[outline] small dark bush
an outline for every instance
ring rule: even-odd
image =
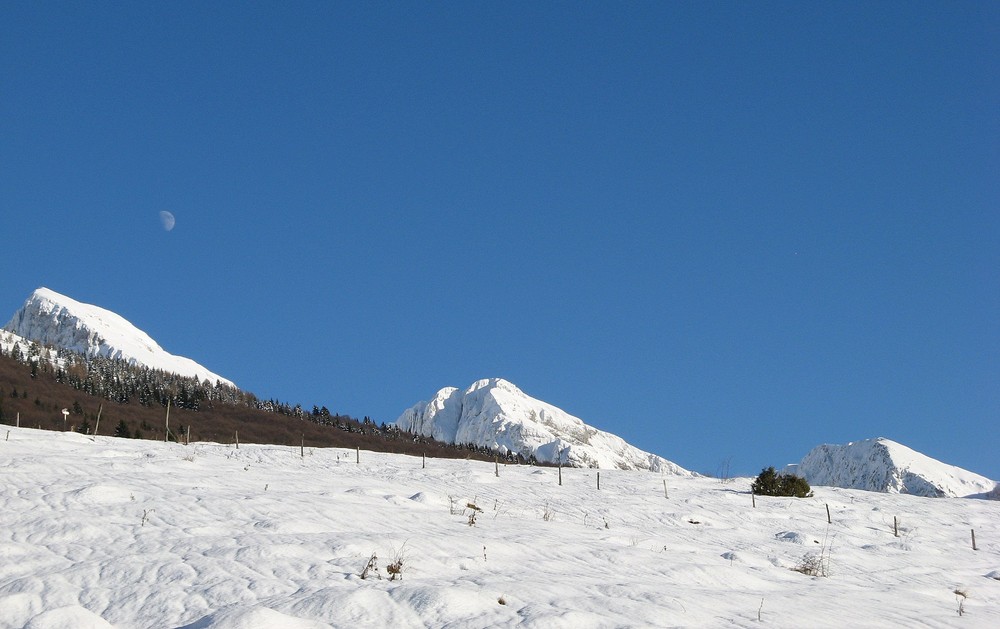
[[[800,498],[812,496],[810,487],[805,479],[791,474],[778,474],[773,466],[762,470],[751,486],[752,492],[757,495],[798,497]]]

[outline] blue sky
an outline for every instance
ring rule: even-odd
[[[745,473],[796,461],[815,445],[886,436],[935,457],[1000,480],[1000,78],[1000,6],[995,3],[554,3],[55,3],[5,3],[0,9],[0,186],[5,238],[0,246],[0,313],[12,314],[38,285],[114,310],[153,336],[166,350],[192,358],[261,396],[387,421],[441,389],[495,376],[694,471]],[[157,216],[165,209],[176,215],[176,228],[165,232]]]

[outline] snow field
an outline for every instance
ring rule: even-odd
[[[1,427],[0,438],[0,628],[115,627],[196,627],[200,628],[389,626],[398,627],[843,627],[1000,627],[1000,503],[981,500],[936,499],[817,487],[813,499],[759,498],[753,508],[746,478],[732,481],[602,469],[599,492],[594,469],[563,469],[563,486],[557,485],[557,469],[501,465],[498,478],[491,463],[427,459],[363,452],[357,465],[354,451],[274,446],[179,445]],[[807,555],[823,555],[829,577],[812,577],[793,571]],[[382,578],[358,576],[375,552]],[[386,566],[401,556],[402,580],[389,581]],[[968,594],[960,617],[956,589]],[[470,527],[471,502],[481,509]],[[976,531],[978,551],[971,550],[971,529]]]

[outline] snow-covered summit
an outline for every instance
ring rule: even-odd
[[[994,489],[996,483],[990,479],[958,467],[943,463],[886,438],[876,438],[840,445],[823,444],[810,451],[795,469],[795,473],[804,477],[811,485],[832,486],[890,493],[902,493],[934,497],[964,497],[987,493]]]
[[[117,314],[97,306],[82,303],[44,287],[35,290],[4,328],[26,339],[91,356],[101,355],[126,361],[134,365],[141,365],[188,377],[235,386],[232,382],[212,372],[189,358],[173,355],[162,349],[151,337]]]
[[[680,475],[691,475],[688,471],[665,459],[638,449],[616,436],[589,426],[579,419],[552,405],[529,396],[505,379],[481,379],[464,390],[452,387],[443,388],[429,401],[419,403],[404,412],[395,422],[399,429],[450,443],[472,444],[515,453],[527,458],[534,456],[538,461],[584,467],[662,471]]]

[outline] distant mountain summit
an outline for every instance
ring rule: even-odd
[[[235,386],[232,382],[212,372],[191,359],[167,353],[148,335],[117,314],[99,307],[79,302],[46,288],[36,289],[7,324],[4,329],[26,339],[91,356],[99,355],[188,377]]]
[[[678,475],[692,474],[667,460],[634,447],[615,435],[588,426],[581,420],[552,405],[529,396],[506,380],[495,378],[477,381],[465,390],[449,387],[442,389],[429,401],[419,403],[404,412],[396,421],[396,426],[401,430],[430,437],[448,443],[468,443],[517,454],[543,462],[574,466],[610,469],[638,469],[667,472]]]
[[[996,483],[990,479],[958,467],[943,463],[888,439],[877,438],[840,445],[821,445],[810,451],[794,469],[795,473],[803,477],[812,485],[831,486],[889,493],[902,493],[934,497],[967,497],[985,494],[994,489]]]

